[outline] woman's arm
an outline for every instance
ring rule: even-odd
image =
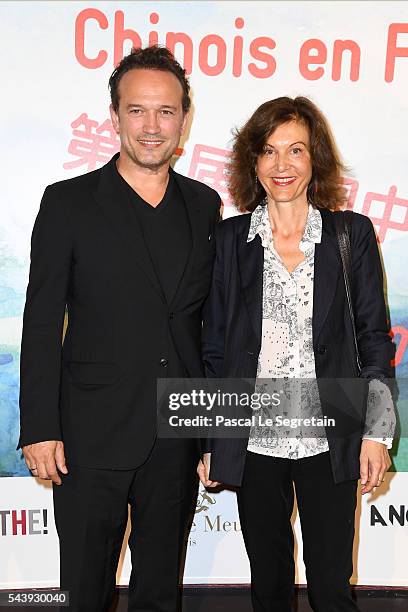
[[[363,494],[370,492],[373,488],[380,485],[391,463],[387,448],[391,447],[396,421],[395,411],[390,390],[383,380],[392,376],[391,360],[394,356],[395,350],[389,332],[384,295],[382,267],[375,232],[370,219],[361,215],[353,215],[352,240],[353,284],[353,303],[355,315],[357,337],[362,366],[361,377],[370,378],[366,420],[360,458],[360,470],[362,490]]]
[[[392,373],[391,362],[395,353],[395,348],[390,337],[385,305],[382,268],[375,231],[369,218],[355,213],[353,217],[351,243],[353,275],[353,302],[357,337],[362,365],[362,377],[375,378],[390,378]]]

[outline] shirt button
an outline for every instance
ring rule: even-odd
[[[168,363],[168,360],[166,358],[162,358],[161,360],[160,358],[160,365],[163,367],[167,367]]]
[[[173,319],[174,318],[174,314],[175,313],[171,312],[169,314],[169,319]]]
[[[318,345],[317,347],[317,351],[320,355],[324,355],[326,352],[327,351],[326,346],[322,345]]]

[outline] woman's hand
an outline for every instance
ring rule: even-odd
[[[216,481],[209,480],[210,465],[211,457],[211,453],[205,453],[203,456],[203,460],[200,460],[197,468],[197,472],[201,482],[205,487],[215,487],[220,485],[220,483]]]
[[[374,440],[364,439],[362,442],[360,457],[360,474],[362,487],[361,491],[363,495],[371,491],[376,487],[381,485],[384,479],[385,472],[390,468],[391,462],[387,447],[383,444]]]

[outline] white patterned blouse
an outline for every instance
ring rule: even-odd
[[[321,242],[322,220],[319,210],[310,206],[304,233],[299,246],[305,257],[292,273],[288,272],[274,247],[267,206],[259,205],[252,214],[247,241],[252,241],[258,233],[264,249],[262,340],[258,362],[256,392],[273,392],[273,384],[265,384],[265,379],[287,379],[290,386],[291,399],[290,404],[298,417],[319,419],[323,418],[317,389],[312,334],[314,263],[315,244]],[[261,425],[251,427],[248,450],[256,453],[285,458],[298,459],[315,455],[329,450],[328,442],[323,428],[313,430],[313,437],[302,432],[302,427],[266,427]],[[391,448],[396,419],[392,398],[388,387],[380,381],[372,380],[369,384],[369,392],[366,425],[366,437],[382,442]],[[288,379],[309,379],[310,383],[306,395],[303,385],[292,384]],[[370,437],[374,425],[377,438]],[[286,413],[279,417],[294,416]],[[381,406],[377,403],[381,393]],[[294,405],[303,407],[296,411]]]

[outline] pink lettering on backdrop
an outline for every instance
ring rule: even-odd
[[[304,42],[300,50],[299,63],[299,69],[302,76],[308,80],[319,80],[324,74],[324,70],[321,65],[326,63],[327,57],[327,49],[324,43],[318,39],[310,39]],[[311,66],[320,66],[312,69]]]
[[[404,355],[408,345],[408,329],[402,326],[393,326],[390,334],[397,346],[395,358],[391,363],[393,366],[397,366],[402,363]]]
[[[94,58],[86,50],[87,38],[95,35],[95,28],[108,31],[113,48],[113,65],[117,65],[127,51],[125,47],[140,47],[146,44],[163,44],[174,53],[182,54],[183,58],[181,62],[187,73],[191,74],[193,66],[193,57],[197,56],[197,64],[202,73],[208,76],[217,76],[227,70],[235,77],[241,77],[243,70],[243,61],[247,54],[246,47],[250,61],[245,67],[250,74],[257,78],[267,78],[273,75],[276,69],[276,62],[270,52],[276,47],[275,41],[267,36],[260,36],[248,41],[244,34],[245,21],[240,17],[235,18],[233,24],[238,33],[231,40],[219,34],[209,33],[198,40],[193,39],[187,32],[178,32],[168,31],[160,36],[156,29],[150,29],[150,25],[157,26],[160,20],[160,13],[152,12],[149,16],[149,30],[144,36],[134,29],[127,27],[125,13],[119,10],[114,13],[114,18],[110,21],[105,13],[98,9],[84,9],[78,14],[75,24],[75,56],[80,65],[86,68],[100,68],[107,62],[108,54],[105,49],[100,49]],[[105,45],[109,44],[109,38],[104,37]]]
[[[408,57],[408,46],[398,46],[398,34],[408,34],[408,23],[394,23],[389,26],[388,35],[385,72],[385,81],[390,82],[394,81],[395,63],[396,58]]]
[[[110,119],[107,119],[101,124],[94,120],[90,119],[86,113],[82,113],[78,118],[71,123],[74,138],[69,142],[68,153],[77,159],[64,163],[63,167],[68,170],[86,165],[88,171],[94,170],[98,164],[107,163],[115,153],[119,152],[120,146],[119,138],[114,129]]]
[[[188,176],[207,184],[217,191],[221,197],[225,206],[231,206],[232,204],[228,191],[227,186],[226,174],[227,170],[227,165],[230,155],[230,151],[228,150],[202,144],[196,144],[193,151],[190,168]]]
[[[95,69],[103,66],[109,56],[105,50],[100,50],[95,58],[88,57],[85,52],[85,42],[86,26],[87,22],[92,20],[96,21],[100,29],[107,29],[109,24],[105,14],[100,10],[92,8],[88,8],[80,12],[76,18],[75,27],[75,55],[78,62],[83,66],[90,69]]]
[[[246,72],[256,78],[262,79],[272,77],[277,69],[277,63],[272,53],[278,45],[275,39],[264,35],[249,39],[245,31],[246,23],[242,17],[235,17],[232,24],[236,31],[235,35],[224,36],[220,33],[209,33],[198,39],[185,32],[166,31],[162,33],[151,26],[161,27],[159,13],[151,12],[146,23],[137,21],[143,29],[139,31],[127,26],[125,11],[117,10],[111,20],[101,9],[87,8],[78,13],[75,23],[75,57],[80,65],[88,69],[100,68],[107,62],[109,55],[105,47],[112,46],[111,62],[115,67],[132,46],[139,47],[148,44],[163,44],[183,59],[179,60],[189,75],[193,69],[193,58],[202,73],[212,77],[227,72],[235,77],[240,77]],[[324,41],[319,38],[310,38],[302,42],[298,55],[298,67],[300,75],[308,81],[318,80],[327,74],[334,82],[344,79],[354,82],[359,80],[363,52],[357,41],[349,38]],[[408,34],[408,23],[393,23],[389,25],[385,61],[385,81],[391,83],[394,79],[396,59],[408,57],[408,47],[399,40],[400,35]],[[91,54],[89,47],[100,44],[99,49]],[[107,30],[107,34],[100,40],[99,31]],[[331,69],[326,65],[331,62]],[[343,66],[346,62],[348,70]],[[148,31],[144,31],[147,25]]]
[[[373,223],[377,228],[379,241],[383,242],[389,229],[394,229],[404,231],[408,230],[408,199],[401,198],[396,196],[397,187],[393,185],[389,189],[388,194],[383,194],[372,192],[367,192],[363,204],[362,213],[370,217]],[[376,202],[382,204],[380,214],[371,213],[371,205]]]
[[[216,76],[220,74],[224,71],[226,64],[227,49],[225,41],[219,36],[212,34],[204,37],[201,41],[199,47],[199,65],[202,72],[209,76]],[[212,64],[209,57],[211,47],[215,50],[216,61]]]

